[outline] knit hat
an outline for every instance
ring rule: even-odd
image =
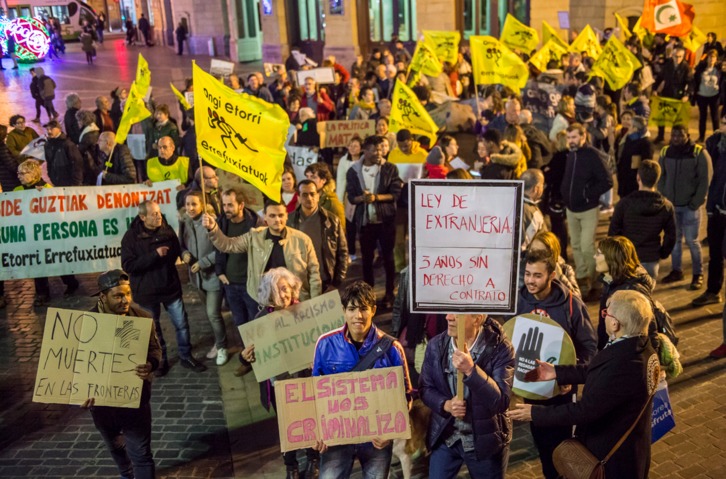
[[[443,165],[445,161],[445,157],[442,150],[439,146],[434,146],[431,150],[427,156],[426,163],[432,165]]]

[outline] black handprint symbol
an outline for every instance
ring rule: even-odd
[[[517,363],[515,373],[515,378],[524,382],[526,373],[535,368],[536,364],[535,360],[539,359],[543,341],[544,333],[540,332],[538,327],[528,329],[527,335],[522,334],[516,353]]]

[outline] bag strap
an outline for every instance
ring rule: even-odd
[[[391,347],[395,339],[388,334],[384,334],[371,349],[350,372],[359,372],[367,370],[371,368],[379,358],[386,354]]]
[[[623,435],[602,461],[600,461],[603,466],[619,448],[631,433],[639,421],[653,398],[655,393],[652,393],[648,398],[645,404],[636,419],[627,431]]]

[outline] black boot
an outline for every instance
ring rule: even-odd
[[[287,470],[286,479],[298,479],[300,478],[298,469],[296,468],[294,469],[289,469]]]

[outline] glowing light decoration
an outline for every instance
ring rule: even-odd
[[[9,36],[13,36],[16,43],[16,53],[18,60],[28,62],[41,60],[47,55],[50,45],[50,37],[42,22],[34,18],[23,17],[10,20],[4,17],[0,18],[0,41],[2,44],[3,52],[7,52],[7,41]]]

